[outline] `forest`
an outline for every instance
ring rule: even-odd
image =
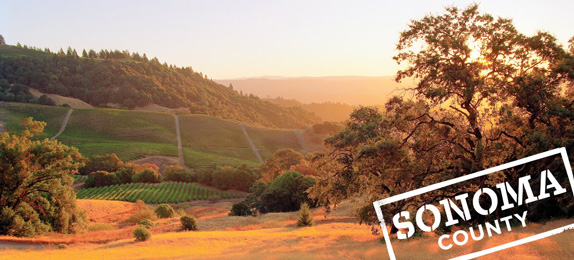
[[[68,97],[77,98],[97,107],[117,106],[130,109],[155,104],[174,109],[183,109],[191,113],[208,115],[226,119],[231,119],[268,127],[296,128],[306,126],[319,121],[315,115],[300,108],[284,108],[262,100],[253,95],[243,95],[229,87],[218,84],[200,72],[196,72],[190,67],[178,67],[159,62],[157,58],[148,59],[145,54],[132,53],[128,51],[104,50],[97,52],[93,50],[83,50],[80,56],[73,48],[52,53],[48,48],[43,50],[18,44],[18,46],[0,45],[0,100],[6,101],[29,102],[50,104],[49,100],[36,100],[26,91],[26,87],[37,89],[44,93],[57,94]]]

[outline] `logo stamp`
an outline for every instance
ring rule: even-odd
[[[464,254],[456,256],[450,259],[471,259],[559,234],[569,229],[574,229],[574,220],[569,224],[510,242],[483,248],[475,252],[468,253],[468,248],[473,249],[469,244],[473,241],[479,241],[521,228],[528,228],[530,206],[536,203],[541,204],[561,199],[570,201],[574,192],[574,178],[566,149],[562,147],[467,175],[424,187],[381,200],[373,202],[381,227],[390,259],[401,259],[401,252],[395,252],[393,244],[411,238],[417,232],[422,233],[435,231],[441,227],[447,230],[456,227],[456,231],[444,232],[431,238],[435,240],[438,248],[444,252],[458,248],[468,247]],[[520,176],[517,180],[511,182],[505,181],[486,187],[478,187],[469,192],[464,192],[436,201],[398,212],[394,212],[387,216],[383,216],[383,207],[436,193],[448,187],[456,187],[477,178],[484,178],[491,174],[507,171],[528,165],[542,160],[557,159],[562,165],[564,169],[538,169],[540,174]],[[391,239],[387,224],[396,231],[396,238]]]

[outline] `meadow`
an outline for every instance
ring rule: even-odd
[[[47,124],[42,135],[38,136],[40,138],[47,138],[51,137],[57,133],[66,114],[69,108],[61,107],[53,107],[40,105],[8,102],[0,102],[0,120],[4,121],[3,128],[9,131],[19,131],[24,118],[32,116],[34,120],[47,122]]]

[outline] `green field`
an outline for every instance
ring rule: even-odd
[[[147,155],[156,155],[177,156],[177,150],[174,118],[173,114],[159,112],[135,111],[112,109],[74,109],[66,129],[58,139],[64,143],[77,147],[84,156],[89,156],[97,154],[116,153],[122,160],[132,160]]]
[[[172,113],[113,109],[74,109],[64,132],[57,139],[67,145],[78,147],[83,156],[101,155],[115,153],[123,160],[131,160],[141,158],[148,155],[178,156],[175,126],[175,117]],[[226,165],[237,166],[244,164],[256,167],[259,163],[241,128],[241,123],[233,121],[219,119],[204,115],[194,115],[186,114],[179,117],[185,164],[192,168],[203,168],[215,165],[220,166]],[[31,116],[38,120],[47,122],[45,134],[39,137],[50,137],[57,133],[69,108],[44,106],[31,104],[0,102],[0,121],[4,121],[4,128],[10,131],[16,131],[20,129],[20,124],[25,117]],[[277,149],[290,148],[298,151],[302,149],[293,130],[286,130],[262,128],[246,125],[246,130],[264,158],[269,158]]]
[[[47,123],[45,130],[43,135],[37,136],[40,138],[47,138],[51,137],[57,133],[66,114],[69,108],[59,107],[55,107],[31,104],[4,102],[0,102],[0,121],[4,121],[3,127],[9,131],[17,131],[21,130],[21,124],[26,117],[32,117],[38,121],[43,121]]]
[[[215,165],[222,165],[237,166],[243,164],[250,166],[258,166],[257,159],[241,129],[240,123],[219,119],[203,115],[179,115],[182,143],[184,150],[184,156],[186,165],[193,168]]]
[[[255,145],[259,150],[261,154],[264,159],[271,157],[276,150],[281,149],[290,148],[296,151],[301,151],[302,149],[301,145],[298,140],[293,130],[279,129],[274,129],[262,128],[251,126],[245,125],[246,129],[250,137]]]
[[[77,190],[76,198],[81,199],[110,200],[116,200],[134,202],[138,200],[153,204],[162,203],[169,203],[173,204],[178,203],[189,202],[193,200],[203,200],[216,198],[219,199],[238,198],[243,196],[241,193],[235,192],[222,191],[217,189],[204,187],[193,183],[168,182],[154,184],[146,183],[133,183]]]

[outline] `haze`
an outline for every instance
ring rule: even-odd
[[[151,57],[156,56],[163,62],[180,66],[190,66],[214,79],[260,76],[391,76],[399,69],[392,59],[395,52],[394,47],[400,32],[405,29],[411,19],[421,19],[425,14],[442,12],[444,7],[455,3],[460,7],[466,7],[471,1],[307,1],[225,1],[221,0],[207,1],[110,1],[52,1],[0,0],[0,32],[9,44],[21,43],[42,48],[47,47],[54,51],[70,46],[76,49],[116,49],[144,53]],[[480,10],[497,16],[512,17],[519,31],[530,35],[538,30],[551,31],[564,45],[574,33],[571,29],[574,6],[568,1],[513,1],[485,0],[480,2]]]

